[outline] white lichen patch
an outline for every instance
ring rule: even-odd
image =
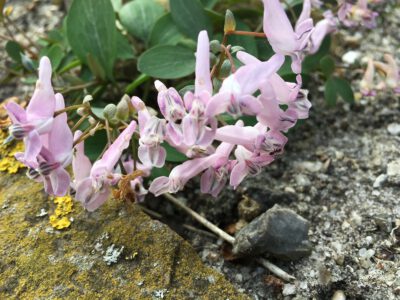
[[[110,265],[114,263],[117,263],[119,257],[123,251],[124,247],[123,245],[121,248],[116,248],[114,244],[112,244],[112,245],[108,247],[103,257],[103,261],[105,261],[107,265]]]
[[[165,295],[167,291],[167,289],[159,289],[161,290],[157,290],[153,292],[154,297],[158,299],[164,299]]]
[[[43,217],[49,214],[47,212],[44,208],[41,208],[40,212],[35,216],[39,217]]]

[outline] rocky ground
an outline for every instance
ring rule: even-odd
[[[238,219],[238,204],[244,195],[260,204],[265,209],[270,208],[276,203],[293,210],[310,222],[309,236],[312,247],[311,255],[301,259],[289,262],[271,258],[274,263],[297,278],[292,282],[284,282],[271,274],[249,257],[230,262],[226,245],[201,227],[178,209],[161,199],[147,199],[147,206],[162,215],[162,220],[190,242],[202,259],[204,263],[223,273],[238,289],[255,299],[355,299],[395,299],[400,297],[400,134],[400,99],[393,94],[384,91],[373,98],[359,98],[355,105],[340,103],[335,108],[328,108],[321,97],[317,78],[316,85],[310,87],[313,106],[310,118],[291,131],[285,154],[258,176],[247,180],[239,191],[227,190],[217,199],[199,195],[198,184],[194,183],[178,196],[191,207],[221,227],[231,231]],[[399,34],[400,10],[384,4],[378,29],[362,32],[343,30],[338,55],[347,55],[346,76],[354,80],[354,90],[358,89],[357,80],[361,73],[359,65],[368,54],[381,61],[384,52],[390,52],[400,59]],[[8,92],[2,91],[3,96],[13,96]]]

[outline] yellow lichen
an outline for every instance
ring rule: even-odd
[[[55,215],[51,215],[49,219],[51,226],[56,229],[63,229],[68,228],[71,224],[70,220],[66,217],[59,218]]]
[[[24,147],[22,141],[15,141],[11,143],[7,144],[2,144],[7,137],[7,133],[0,129],[0,171],[7,172],[10,174],[14,174],[18,172],[18,170],[25,167],[22,163],[15,159],[14,155],[19,152],[24,152]]]
[[[68,215],[73,211],[73,201],[71,196],[67,195],[68,196],[60,197],[54,197],[53,201],[57,205],[55,211],[54,209],[54,214],[50,215],[49,217],[49,221],[52,227],[56,229],[63,229],[68,228],[71,224],[71,222],[67,216]]]

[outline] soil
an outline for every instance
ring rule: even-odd
[[[227,188],[217,200],[200,194],[198,182],[191,182],[183,193],[177,195],[192,208],[226,230],[238,221],[237,205],[244,195],[263,203],[270,208],[274,202],[291,209],[310,221],[309,237],[313,247],[311,255],[300,260],[287,262],[271,258],[272,262],[297,278],[295,282],[287,283],[274,276],[253,261],[251,257],[235,261],[224,259],[226,245],[203,229],[189,217],[162,199],[147,198],[146,202],[149,207],[163,215],[163,220],[191,243],[205,263],[222,272],[238,289],[257,299],[341,299],[378,299],[398,299],[400,295],[400,244],[399,240],[400,210],[400,136],[388,128],[400,124],[400,97],[388,91],[379,93],[376,97],[367,98],[359,96],[355,104],[340,102],[334,107],[328,107],[323,99],[320,80],[313,77],[315,85],[309,87],[313,106],[310,117],[291,131],[284,155],[259,175],[246,180],[237,192]],[[341,29],[337,53],[340,57],[350,51],[356,51],[360,58],[354,64],[346,65],[343,74],[353,80],[353,90],[358,91],[358,81],[362,72],[360,65],[368,54],[381,61],[384,52],[393,53],[400,64],[399,30],[400,20],[400,7],[393,1],[380,5],[378,29],[361,31]],[[31,1],[13,1],[13,5],[17,7]],[[2,97],[15,95],[15,88],[12,95],[6,90],[1,91]],[[36,23],[26,14],[29,26]]]

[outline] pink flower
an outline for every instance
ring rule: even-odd
[[[324,19],[316,23],[315,28],[310,37],[310,43],[308,53],[312,54],[316,53],[319,49],[324,38],[329,34],[337,30],[337,22],[333,15],[331,11],[327,10],[329,11],[324,12]]]
[[[276,158],[272,155],[264,153],[255,153],[248,150],[242,146],[238,146],[235,152],[235,155],[237,159],[237,164],[233,168],[231,172],[230,179],[230,185],[236,189],[239,184],[244,180],[246,176],[250,175],[254,176],[260,173],[262,168],[268,165]]]
[[[304,119],[308,117],[308,112],[312,104],[307,100],[307,91],[300,89],[301,85],[301,78],[299,74],[297,77],[297,83],[285,82],[276,72],[263,80],[260,84],[261,95],[257,98],[263,107],[258,111],[257,116],[258,121],[272,130],[286,131],[295,125],[297,119]],[[261,63],[256,57],[244,52],[238,52],[237,57],[241,62],[247,65]],[[281,104],[288,106],[286,110],[281,109]]]
[[[208,152],[217,126],[217,122],[214,117],[206,116],[205,111],[206,107],[210,100],[213,92],[211,80],[210,67],[210,53],[208,36],[206,30],[199,33],[196,57],[196,69],[195,88],[194,93],[190,91],[184,95],[184,102],[176,90],[172,88],[167,89],[161,82],[156,81],[156,87],[159,92],[158,97],[158,103],[161,111],[168,123],[166,125],[166,139],[170,144],[189,157],[195,157],[199,155],[203,155]]]
[[[282,153],[287,140],[285,136],[278,131],[269,130],[267,126],[258,123],[254,126],[251,126],[229,125],[218,128],[215,139],[223,142],[242,146],[251,152],[258,153],[263,153],[275,156]]]
[[[366,70],[362,79],[360,82],[360,87],[361,93],[365,96],[372,96],[376,95],[374,80],[375,72],[374,62],[372,58],[368,58],[368,62]]]
[[[101,159],[95,162],[92,167],[90,162],[83,152],[83,144],[80,146],[76,145],[76,152],[73,158],[73,169],[75,176],[75,180],[73,185],[76,190],[75,198],[82,203],[85,208],[89,211],[94,211],[106,201],[110,195],[111,191],[111,186],[116,184],[121,179],[121,174],[114,172],[115,167],[123,152],[129,145],[132,136],[136,128],[136,122],[132,121],[128,126],[118,137],[103,155]],[[79,132],[76,136],[76,139],[79,135]]]
[[[207,106],[206,111],[206,115],[210,116],[214,116],[222,113],[227,112],[233,115],[240,115],[244,114],[251,115],[256,115],[262,109],[262,105],[253,94],[258,90],[259,90],[263,82],[271,75],[277,72],[284,63],[284,56],[276,54],[267,61],[248,64],[239,68],[237,71],[225,79],[218,93],[211,100]]]
[[[39,76],[34,93],[27,107],[26,111],[16,103],[10,102],[5,107],[13,124],[11,125],[9,129],[11,137],[18,139],[24,139],[25,146],[24,161],[29,167],[36,168],[38,167],[37,157],[42,149],[42,144],[40,135],[47,133],[51,130],[52,126],[56,102],[54,93],[51,82],[51,76],[52,72],[50,60],[46,57],[44,57],[40,60],[39,71]]]
[[[156,116],[152,116],[143,102],[137,97],[133,97],[131,101],[138,113],[139,130],[140,134],[138,156],[141,162],[146,166],[159,168],[164,165],[166,157],[166,151],[161,145],[164,141],[166,134],[166,120],[157,118]]]
[[[386,78],[385,79],[386,86],[394,90],[395,93],[400,93],[400,70],[398,65],[396,61],[393,56],[389,54],[384,54],[384,58],[387,63],[378,62],[374,62],[374,65],[378,68],[385,73]]]
[[[364,26],[368,28],[372,28],[376,27],[376,18],[378,15],[378,13],[371,11],[368,7],[368,0],[358,0],[356,4],[353,4],[353,1],[345,0],[338,0],[339,6],[338,17],[340,21],[342,21],[345,26],[352,27],[358,25]]]
[[[70,183],[70,177],[68,173],[65,169],[70,163],[72,158],[72,154],[73,138],[72,133],[67,123],[67,115],[65,113],[59,115],[54,119],[51,130],[48,134],[44,135],[41,140],[43,145],[37,157],[38,167],[29,169],[28,174],[29,177],[38,181],[44,182],[46,194],[59,196],[64,196],[68,191]],[[65,108],[64,100],[61,94],[56,94],[56,109],[59,110]],[[17,158],[25,163],[25,159],[22,153],[16,155]]]
[[[292,70],[296,73],[301,73],[301,64],[303,57],[303,50],[307,47],[313,28],[313,22],[311,18],[309,18],[311,7],[310,1],[305,0],[302,13],[296,24],[295,29],[294,30],[279,0],[263,0],[264,4],[264,31],[270,44],[275,52],[279,54],[291,56],[292,60]]]
[[[200,185],[202,193],[206,193],[211,194],[214,198],[220,193],[226,184],[230,173],[233,167],[236,163],[236,161],[229,160],[230,154],[235,146],[235,145],[227,143],[222,143],[217,149],[215,153],[219,155],[219,158],[215,160],[212,166],[205,170],[201,177]]]
[[[187,161],[173,168],[169,176],[168,177],[164,176],[156,178],[151,184],[149,190],[152,193],[156,196],[158,196],[164,193],[175,193],[183,189],[187,182],[192,178],[198,175],[205,170],[212,167],[216,167],[230,154],[229,148],[233,146],[222,143],[216,150],[215,153],[205,157],[196,158]],[[211,192],[214,192],[220,188],[214,189],[208,187],[212,185],[208,180],[210,179],[203,179],[203,189],[207,189]]]

